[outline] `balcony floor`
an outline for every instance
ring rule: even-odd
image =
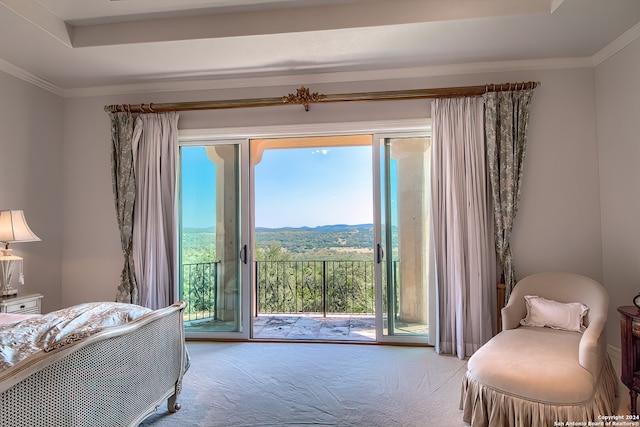
[[[269,315],[263,314],[254,318],[253,329],[253,338],[264,340],[306,340],[375,342],[376,335],[375,326],[375,317],[367,315],[340,316],[336,315],[329,316]],[[225,330],[224,322],[214,320],[206,321],[201,320],[196,323],[185,322],[186,331],[205,331],[214,329]],[[396,332],[400,334],[428,334],[428,326],[396,322]]]
[[[347,341],[375,341],[375,318],[371,316],[323,316],[313,316],[261,315],[254,319],[253,338],[258,339],[279,339],[302,340]]]

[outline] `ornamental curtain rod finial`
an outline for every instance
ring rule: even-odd
[[[321,102],[322,99],[326,98],[326,95],[319,94],[318,92],[310,93],[309,89],[302,85],[301,88],[297,89],[297,93],[295,95],[290,93],[282,98],[282,102],[286,104],[290,103],[303,105],[305,111],[309,111],[309,103],[317,102]]]

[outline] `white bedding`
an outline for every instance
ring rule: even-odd
[[[86,303],[67,308],[42,315],[30,315],[26,318],[8,323],[0,324],[0,371],[5,370],[38,351],[50,351],[61,346],[81,340],[98,332],[107,327],[121,325],[140,317],[150,312],[150,309],[135,305],[119,303],[102,302],[100,303]]]

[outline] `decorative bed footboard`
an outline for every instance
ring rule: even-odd
[[[91,336],[59,347],[48,352],[39,352],[8,369],[0,373],[0,426],[109,426],[136,426],[167,399],[169,412],[174,412],[179,409],[176,399],[180,391],[183,374],[189,366],[184,339],[183,312],[186,302],[179,302],[169,307],[154,311],[124,325],[106,328]]]

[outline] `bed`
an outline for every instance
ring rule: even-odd
[[[186,303],[182,301],[166,308],[153,311],[129,304],[109,303],[97,303],[83,304],[43,315],[0,319],[0,343],[0,426],[136,426],[167,401],[168,412],[174,412],[180,408],[177,400],[183,377],[190,364],[184,341],[183,313]]]

